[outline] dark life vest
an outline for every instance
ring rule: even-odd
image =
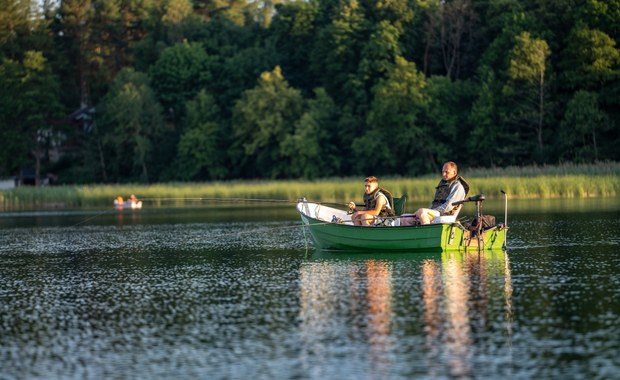
[[[435,196],[431,205],[431,210],[441,205],[446,202],[452,188],[457,182],[457,181],[461,183],[464,188],[466,195],[469,191],[469,186],[467,182],[461,177],[457,175],[451,180],[447,181],[443,179],[440,181],[436,188]],[[452,210],[446,213],[446,215],[451,215],[457,210],[454,207]]]
[[[394,203],[392,194],[388,191],[379,187],[369,194],[364,193],[364,202],[366,210],[372,210],[376,208],[376,203],[380,193],[386,196],[390,206],[390,209],[384,206],[378,215],[383,217],[395,215],[394,207]]]

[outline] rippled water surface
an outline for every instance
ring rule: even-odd
[[[333,254],[313,251],[292,208],[228,209],[146,209],[135,212],[57,211],[0,214],[0,379],[25,378],[238,378],[295,379],[524,378],[616,378],[620,372],[620,201],[609,200],[570,207],[536,202],[517,203],[509,216],[509,252],[430,254]],[[488,209],[503,221],[503,208]]]

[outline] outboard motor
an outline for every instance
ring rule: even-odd
[[[494,227],[496,225],[495,216],[489,215],[483,215],[483,210],[482,204],[486,197],[482,194],[478,194],[467,198],[462,201],[454,202],[453,205],[456,205],[469,202],[476,202],[476,213],[472,223],[464,227],[471,232],[473,237],[480,236],[483,231],[490,228]]]

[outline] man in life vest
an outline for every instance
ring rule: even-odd
[[[364,209],[358,211],[354,202],[349,202],[348,206],[352,214],[351,219],[355,225],[371,225],[381,221],[382,218],[390,217],[395,215],[393,208],[393,197],[388,191],[379,187],[378,178],[371,176],[365,179]]]
[[[421,208],[416,211],[415,216],[415,220],[420,224],[430,224],[433,218],[443,215],[451,215],[458,211],[458,206],[453,206],[451,203],[464,200],[469,190],[469,186],[465,180],[457,174],[458,170],[456,163],[449,161],[444,164],[442,170],[442,179],[436,188],[434,199],[429,208]],[[401,220],[401,225],[408,225]]]

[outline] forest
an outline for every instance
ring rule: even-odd
[[[620,25],[620,0],[82,0],[0,0],[0,178],[15,176],[29,168],[39,179],[49,175],[58,184],[123,183],[149,183],[249,179],[314,179],[373,175],[405,177],[438,172],[447,159],[469,168],[498,168],[527,165],[583,164],[620,161],[620,51],[617,45]]]

